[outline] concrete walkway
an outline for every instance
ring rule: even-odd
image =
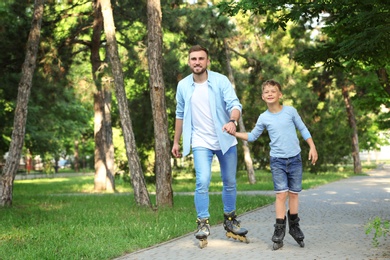
[[[52,178],[60,178],[64,177],[64,178],[68,177],[81,176],[92,176],[95,174],[92,172],[88,172],[82,173],[84,172],[80,172],[78,173],[59,173],[43,174],[45,173],[39,174],[24,174],[26,173],[20,174],[16,174],[15,179],[16,180],[29,180],[33,179]]]
[[[252,243],[247,244],[226,238],[222,225],[212,226],[211,235],[208,240],[208,246],[202,250],[198,246],[198,242],[192,233],[156,246],[132,253],[116,259],[119,260],[136,260],[173,259],[177,260],[204,259],[286,259],[294,259],[317,260],[321,259],[332,260],[386,259],[390,259],[390,241],[381,238],[379,247],[373,247],[372,242],[373,233],[365,235],[365,225],[376,216],[390,220],[390,166],[385,166],[379,169],[370,172],[369,176],[358,176],[325,185],[318,188],[303,191],[300,196],[300,209],[301,227],[305,235],[305,248],[300,248],[290,235],[286,235],[283,248],[276,251],[271,250],[273,244],[271,240],[275,215],[274,205],[267,206],[239,216],[243,226],[249,230],[248,237]]]

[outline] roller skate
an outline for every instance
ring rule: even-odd
[[[274,233],[272,237],[272,241],[274,242],[273,246],[273,250],[277,250],[284,246],[283,240],[285,236],[286,226],[286,218],[281,222],[283,223],[278,223],[279,221],[277,220],[274,226],[275,228]]]
[[[195,232],[195,236],[199,241],[199,247],[202,249],[207,246],[208,243],[207,238],[210,234],[210,230],[209,219],[205,218],[199,219],[199,217],[196,221],[198,225],[197,230],[196,234]]]
[[[301,247],[303,248],[304,246],[304,235],[300,228],[299,223],[300,220],[299,217],[295,217],[297,218],[293,220],[292,221],[290,213],[288,210],[288,219],[289,229],[289,233],[300,246]]]
[[[235,218],[237,217],[234,210],[230,213],[224,213],[224,221],[223,225],[226,231],[226,235],[228,238],[232,238],[236,240],[238,240],[242,242],[249,243],[249,239],[245,236],[248,232],[248,230],[240,227],[240,221]]]

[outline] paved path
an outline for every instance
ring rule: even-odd
[[[271,237],[273,233],[274,213],[274,205],[267,206],[239,216],[243,226],[249,230],[248,237],[252,243],[247,244],[226,238],[222,225],[212,226],[208,246],[202,250],[198,246],[198,242],[192,233],[156,246],[132,253],[116,259],[119,260],[136,260],[173,259],[177,260],[204,259],[237,259],[241,260],[252,259],[293,259],[318,260],[322,259],[333,260],[386,259],[390,259],[390,241],[382,239],[380,247],[373,247],[372,242],[373,234],[365,235],[365,226],[373,217],[378,216],[384,219],[390,219],[390,166],[370,172],[369,176],[358,176],[325,185],[318,188],[303,191],[300,196],[300,209],[301,227],[305,235],[305,248],[300,248],[290,235],[286,235],[283,248],[273,252]]]
[[[20,174],[21,173],[16,174],[15,179],[16,180],[26,180],[35,179],[52,178],[56,178],[80,176],[92,176],[95,174],[92,172],[88,172],[82,173],[84,172],[81,172],[77,173],[59,173],[43,174],[45,173],[39,174],[35,174],[37,173],[31,174],[24,174],[26,173]]]

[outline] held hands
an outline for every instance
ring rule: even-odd
[[[236,126],[233,122],[229,122],[227,123],[222,127],[222,131],[234,136],[236,132]]]

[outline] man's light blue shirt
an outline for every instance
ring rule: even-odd
[[[253,142],[260,136],[265,129],[267,130],[271,141],[270,144],[270,156],[281,158],[289,158],[295,156],[301,152],[301,148],[300,147],[296,129],[298,129],[305,141],[312,136],[311,135],[298,113],[296,109],[290,106],[283,106],[282,110],[277,113],[272,113],[267,110],[260,115],[254,128],[248,135],[248,142]]]
[[[236,139],[234,136],[222,131],[223,125],[229,122],[232,109],[238,109],[241,114],[242,107],[231,83],[227,77],[219,73],[207,70],[208,76],[207,82],[208,82],[209,101],[216,134],[223,154],[227,152],[230,147],[235,143]],[[191,104],[191,99],[195,86],[192,73],[178,82],[176,97],[176,119],[183,119],[183,129],[182,133],[183,137],[183,156],[190,154],[191,145],[192,127]]]

